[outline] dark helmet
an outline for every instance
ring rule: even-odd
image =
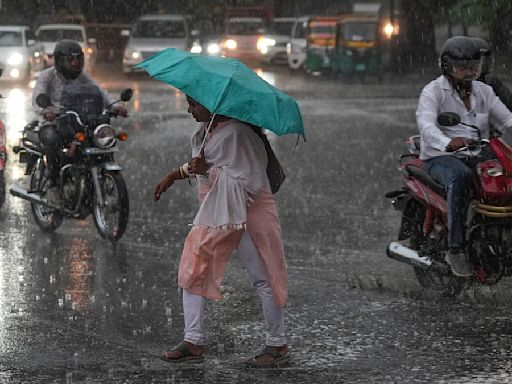
[[[455,36],[448,39],[441,48],[439,63],[441,70],[444,75],[450,75],[453,71],[453,65],[459,62],[477,62],[481,60],[481,53],[479,48],[471,38],[464,36]]]
[[[494,60],[492,56],[492,53],[490,45],[488,42],[480,38],[472,38],[473,41],[477,46],[480,50],[482,58],[482,69],[481,73],[484,75],[491,72]]]
[[[80,45],[72,40],[63,39],[55,47],[53,55],[54,55],[54,61],[56,70],[66,79],[76,79],[81,73],[84,66],[84,54]]]

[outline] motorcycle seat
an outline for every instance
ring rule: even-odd
[[[430,176],[426,170],[421,167],[414,165],[410,164],[406,166],[407,173],[429,187],[435,192],[439,194],[445,198],[447,197],[447,190],[445,186],[437,182]]]

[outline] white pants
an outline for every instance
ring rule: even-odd
[[[248,273],[252,284],[255,288],[261,300],[266,326],[266,345],[273,346],[283,346],[286,342],[283,308],[276,305],[271,287],[269,283],[264,263],[251,238],[248,231],[244,231],[238,249],[242,262]],[[204,345],[206,341],[204,330],[204,312],[206,304],[206,299],[201,296],[192,294],[183,288],[183,301],[185,328],[184,332],[186,341],[190,342],[197,345]]]

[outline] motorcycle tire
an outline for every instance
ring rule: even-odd
[[[108,171],[104,170],[99,177],[100,186],[104,203],[103,207],[100,205],[95,194],[93,200],[93,213],[95,225],[102,238],[112,242],[117,242],[123,235],[126,229],[129,217],[129,200],[126,185],[123,177],[121,173],[117,171]]]
[[[4,170],[1,170],[0,173],[0,208],[4,205],[5,201],[5,196],[6,192],[5,181]]]
[[[63,215],[61,212],[48,208],[43,205],[34,203],[31,202],[31,208],[35,222],[43,232],[54,232],[62,223],[63,219]],[[31,190],[36,191],[41,189],[45,179],[44,177],[46,170],[46,168],[43,161],[39,160],[32,172],[30,183]]]
[[[446,297],[455,297],[459,295],[465,286],[465,279],[456,276],[452,274],[446,275],[443,274],[433,268],[426,270],[419,267],[413,267],[417,280],[423,288],[437,296]],[[425,215],[425,207],[416,201],[411,201],[410,206],[405,210],[403,220],[409,224],[407,229],[409,236],[410,247],[415,250],[421,252],[421,248],[427,241],[423,232],[423,223]],[[445,263],[444,260],[437,260],[440,262]]]

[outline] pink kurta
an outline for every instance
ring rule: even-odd
[[[180,263],[178,279],[179,286],[195,294],[214,300],[219,300],[223,298],[220,288],[225,268],[229,257],[238,246],[244,230],[248,231],[265,264],[269,280],[277,304],[282,307],[287,302],[287,274],[279,221],[274,198],[270,190],[268,179],[265,179],[263,186],[254,196],[254,201],[248,206],[244,206],[246,220],[241,227],[238,222],[234,225],[212,228],[205,225],[194,225],[186,238]],[[208,181],[201,181],[199,185],[199,196],[202,206],[210,190],[217,188],[216,182],[222,172],[230,173],[221,162],[211,165]],[[250,145],[259,145],[260,139],[251,131],[248,135],[254,134],[257,139]],[[208,146],[208,143],[205,148],[205,156],[209,165]],[[205,208],[205,212],[217,212],[217,210]],[[238,139],[236,144],[243,147],[242,140]],[[243,129],[251,130],[246,125]]]

